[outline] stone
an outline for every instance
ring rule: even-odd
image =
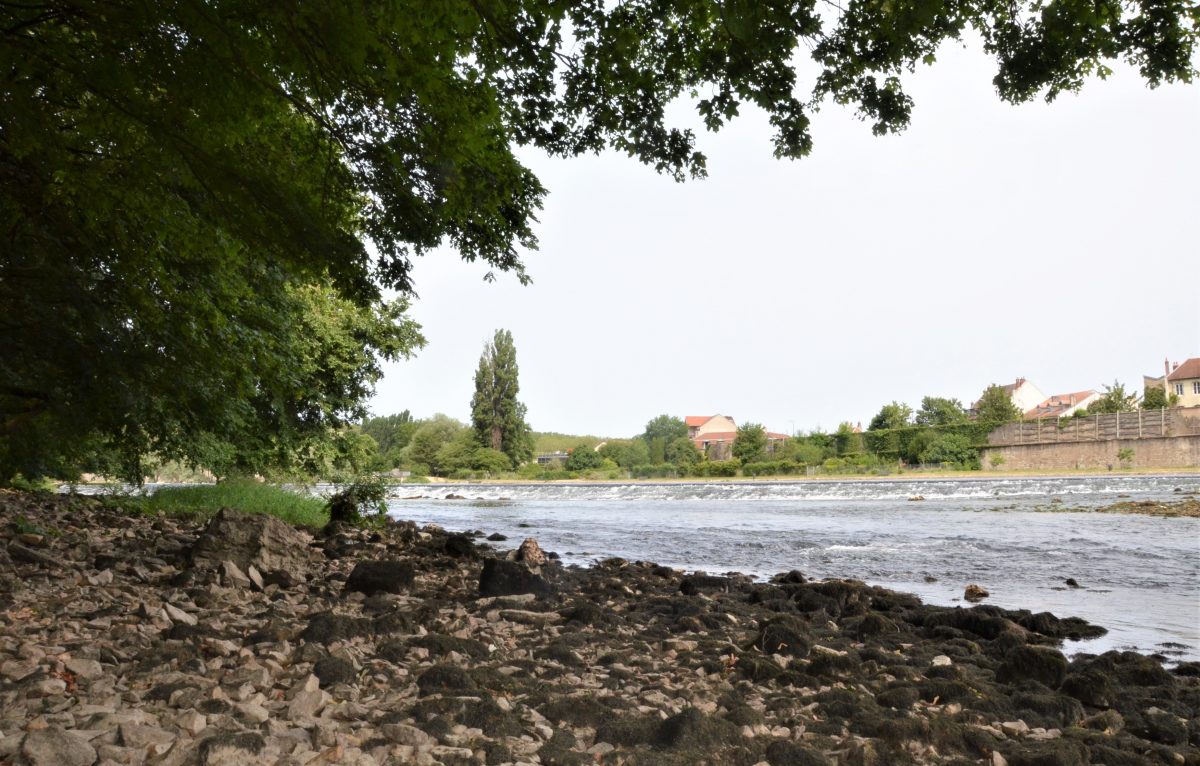
[[[561,622],[564,617],[556,612],[539,612],[523,610],[509,609],[504,609],[500,611],[500,617],[505,620],[533,626],[543,626]]]
[[[974,602],[983,600],[990,596],[989,592],[981,586],[972,583],[967,585],[964,591],[964,598],[968,601]]]
[[[525,539],[517,549],[516,560],[523,562],[531,566],[541,566],[545,564],[547,560],[546,554],[541,548],[535,538],[530,537]]]
[[[254,766],[268,762],[261,757],[266,746],[263,736],[253,732],[222,732],[202,740],[198,747],[198,760],[201,766]]]
[[[183,713],[175,719],[175,725],[185,732],[194,737],[206,728],[207,724],[207,720],[206,716],[194,710],[190,710]]]
[[[262,574],[253,564],[247,565],[246,572],[247,576],[251,583],[252,587],[259,591],[264,590],[265,586]]]
[[[90,743],[79,737],[69,733],[58,726],[53,725],[42,729],[35,729],[26,735],[21,747],[21,753],[32,766],[92,766],[98,758],[97,752]]]
[[[123,746],[137,750],[144,753],[152,752],[156,755],[160,755],[168,751],[177,739],[176,735],[156,726],[140,724],[122,724],[119,728],[121,742]]]
[[[73,658],[64,662],[64,667],[70,672],[79,678],[90,680],[98,677],[104,673],[101,663],[93,659]]]
[[[288,706],[288,718],[293,721],[302,720],[314,717],[324,708],[331,698],[329,694],[319,689],[314,691],[301,691],[294,696]]]
[[[210,521],[191,549],[190,558],[193,566],[217,567],[225,560],[231,561],[243,570],[252,565],[264,572],[285,571],[291,573],[306,571],[317,555],[309,547],[311,536],[272,516],[265,514],[248,514],[223,507]]]
[[[1033,680],[1051,689],[1056,689],[1062,686],[1067,674],[1068,663],[1064,655],[1059,651],[1048,647],[1018,646],[1008,651],[996,672],[996,680],[1007,683],[1014,683],[1025,680]]]
[[[931,667],[947,667],[953,665],[951,658],[945,655],[937,655],[931,661]]]
[[[196,626],[198,622],[197,618],[191,614],[174,605],[169,603],[165,603],[163,608],[168,618],[176,623],[191,626]]]
[[[406,745],[414,747],[423,747],[433,744],[436,740],[423,731],[411,725],[395,723],[393,724],[385,724],[380,727],[381,733],[393,742],[400,745]]]
[[[381,561],[366,560],[357,562],[346,582],[345,592],[360,592],[368,596],[380,593],[389,593],[396,594],[403,593],[413,586],[415,579],[415,571],[410,563],[399,561]]]
[[[495,559],[487,559],[484,563],[479,582],[479,592],[481,596],[504,596],[530,593],[540,596],[551,596],[554,589],[545,578],[532,572],[524,563]]]
[[[221,563],[221,571],[225,584],[230,587],[247,588],[251,586],[251,580],[234,561],[226,560]]]
[[[801,620],[790,615],[782,615],[768,621],[763,627],[754,643],[753,647],[767,654],[777,654],[801,658],[808,657],[812,643],[807,625]]]
[[[349,683],[354,681],[357,675],[354,665],[347,660],[332,656],[328,656],[317,661],[314,666],[313,673],[319,680],[321,686],[328,687],[341,683]]]
[[[489,541],[495,542],[504,541],[508,540],[508,537],[500,533],[493,533],[489,535],[485,538]]]
[[[1002,722],[1000,726],[1001,730],[1009,737],[1016,737],[1021,736],[1029,732],[1030,728],[1023,720]]]

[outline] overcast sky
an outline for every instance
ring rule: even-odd
[[[867,420],[892,399],[916,406],[925,395],[950,396],[969,404],[990,383],[1026,377],[1048,394],[1102,387],[1115,379],[1140,390],[1142,374],[1161,374],[1163,360],[1200,356],[1200,208],[1196,192],[1200,169],[1200,86],[1146,87],[1127,69],[1054,102],[1011,106],[999,101],[990,82],[995,68],[980,52],[951,48],[907,81],[916,104],[911,127],[899,136],[878,138],[846,108],[828,104],[814,119],[814,155],[801,161],[774,160],[766,118],[749,112],[719,134],[699,133],[699,145],[709,158],[709,179],[678,184],[617,153],[562,161],[523,154],[550,192],[536,228],[541,248],[525,259],[535,284],[524,288],[510,275],[484,284],[485,267],[463,263],[449,250],[417,260],[415,279],[420,298],[411,311],[430,343],[414,360],[389,366],[370,407],[380,416],[407,409],[417,417],[442,412],[467,421],[477,358],[496,327],[511,329],[517,348],[522,399],[534,430],[621,437],[635,435],[653,415],[724,414],[786,432]]]

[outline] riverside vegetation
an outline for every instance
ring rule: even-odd
[[[1200,664],[1164,667],[1159,658],[1124,652],[1064,657],[1061,642],[1104,632],[1082,620],[989,607],[931,607],[911,596],[849,580],[811,581],[798,571],[761,583],[736,574],[689,574],[650,563],[608,559],[589,569],[563,568],[531,539],[509,552],[480,543],[483,533],[456,534],[403,522],[297,528],[264,513],[162,513],[114,499],[0,491],[0,763],[66,766],[119,763],[231,765],[286,764],[729,764],[784,766],[951,764],[1038,766],[1200,764]]]

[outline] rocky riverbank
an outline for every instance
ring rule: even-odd
[[[0,493],[0,763],[78,766],[97,764],[730,764],[886,766],[916,763],[973,763],[1016,766],[1200,764],[1200,665],[1185,662],[1168,672],[1157,658],[1118,652],[1067,659],[1058,648],[1063,638],[1095,635],[1102,630],[1083,621],[988,607],[925,607],[917,598],[847,580],[810,582],[798,571],[759,584],[745,577],[688,574],[647,563],[610,560],[590,569],[562,568],[533,544],[522,545],[521,562],[491,550],[480,539],[402,523],[367,530],[341,527],[313,535],[268,517],[224,511],[208,523],[133,515],[91,498]]]

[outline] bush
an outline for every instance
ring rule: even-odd
[[[677,467],[668,463],[662,463],[658,464],[646,464],[635,466],[631,470],[631,475],[635,478],[674,478],[679,475]]]
[[[804,464],[792,461],[778,460],[753,463],[748,463],[742,466],[742,474],[747,477],[789,475],[803,472],[806,467]]]
[[[508,455],[498,450],[485,447],[481,447],[474,450],[471,457],[471,468],[488,473],[500,473],[512,470],[512,463]]]
[[[592,447],[586,444],[582,443],[575,446],[571,451],[565,465],[566,469],[573,471],[580,471],[600,467],[605,458],[601,455]]]
[[[535,461],[523,464],[516,472],[521,478],[530,479],[535,479],[540,478],[544,470],[543,466]]]
[[[347,485],[329,498],[326,508],[329,514],[330,522],[343,522],[357,525],[366,521],[364,514],[374,517],[382,517],[386,512],[387,485],[378,477],[359,479]]]
[[[733,477],[737,476],[738,470],[741,466],[741,462],[736,459],[721,461],[715,461],[707,460],[697,464],[692,467],[692,475],[700,477]]]
[[[920,454],[920,462],[928,464],[956,465],[965,467],[973,464],[978,464],[978,451],[973,447],[966,436],[951,433],[937,436]]]

